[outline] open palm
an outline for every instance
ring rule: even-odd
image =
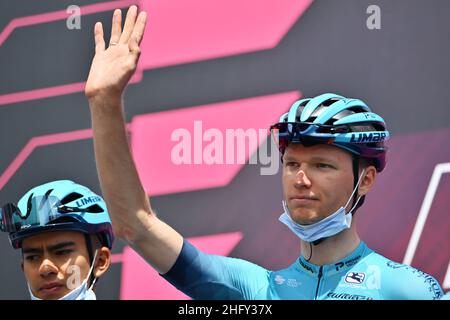
[[[121,10],[117,9],[114,11],[112,23],[111,36],[108,48],[105,50],[105,44],[102,24],[97,22],[94,29],[95,41],[95,55],[93,59],[85,89],[86,96],[90,98],[100,94],[113,95],[121,95],[126,86],[136,69],[140,53],[139,45],[143,37],[147,16],[145,12],[140,12],[138,16],[138,10],[136,6],[131,6],[128,11],[125,22],[123,32],[121,27],[122,23],[122,17]]]

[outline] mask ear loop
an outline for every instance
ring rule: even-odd
[[[91,285],[88,290],[92,290],[93,289],[95,284],[97,280],[97,277],[94,277],[94,280],[93,280]]]
[[[88,280],[91,276],[91,274],[93,271],[95,264],[96,257],[98,252],[98,249],[96,249],[93,257],[92,262],[87,278]],[[91,282],[93,282],[92,283],[89,288],[90,291],[94,286],[96,281],[97,281],[97,277],[94,277],[96,276],[92,274],[93,278]]]
[[[344,209],[347,207],[354,195],[358,188],[363,176],[365,172],[365,169],[363,169],[361,175],[360,175],[356,185],[352,193],[344,207]],[[352,212],[357,205],[360,200],[362,196],[358,196],[357,200],[351,209],[345,214],[348,214]]]
[[[308,259],[305,260],[308,262],[309,262],[312,257],[312,253],[313,249],[312,244],[313,243],[309,242],[310,248],[310,254]]]

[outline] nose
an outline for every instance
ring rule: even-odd
[[[311,181],[307,175],[304,169],[300,168],[297,173],[295,179],[295,186],[298,187],[305,187],[309,188],[311,185]]]
[[[48,276],[53,274],[57,274],[58,270],[56,266],[50,259],[46,258],[44,258],[39,268],[39,272],[42,277],[48,277]]]

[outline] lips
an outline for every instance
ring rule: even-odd
[[[312,200],[310,201],[318,200],[317,198],[309,196],[293,196],[289,197],[289,200]]]
[[[51,282],[43,285],[39,290],[41,293],[46,294],[50,294],[55,293],[59,290],[65,286],[59,282]]]
[[[316,199],[316,198],[308,196],[293,196],[288,198],[291,205],[296,206],[305,206],[313,204],[313,203],[319,199]]]

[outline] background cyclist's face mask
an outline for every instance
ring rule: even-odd
[[[279,218],[280,221],[286,225],[302,240],[308,242],[313,242],[320,239],[330,237],[337,234],[345,229],[350,228],[352,220],[352,212],[360,200],[361,196],[359,196],[354,206],[350,209],[348,213],[345,210],[358,188],[365,171],[363,170],[354,189],[345,206],[341,207],[329,216],[315,223],[308,225],[302,225],[295,222],[292,218],[285,202],[283,202],[284,213]]]

